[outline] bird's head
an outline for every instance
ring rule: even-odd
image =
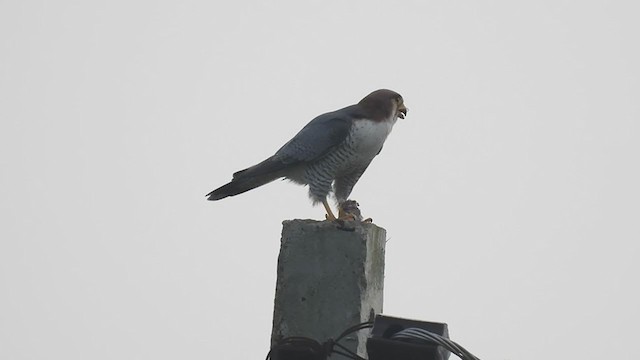
[[[372,119],[379,120],[385,120],[391,118],[399,118],[404,119],[409,109],[405,105],[402,96],[394,91],[386,89],[381,89],[373,92],[368,95],[359,102],[359,104],[367,113],[371,114]]]

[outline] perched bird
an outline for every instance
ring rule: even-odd
[[[407,112],[402,96],[392,90],[380,89],[369,94],[356,104],[316,117],[272,156],[253,166],[233,174],[232,181],[207,194],[208,200],[217,200],[240,194],[280,178],[285,178],[296,183],[309,186],[309,195],[313,204],[322,203],[327,213],[326,218],[331,221],[336,219],[327,201],[328,194],[333,193],[338,204],[339,217],[343,216],[342,205],[348,198],[354,186],[375,156],[379,154],[387,137],[398,118],[404,119]]]

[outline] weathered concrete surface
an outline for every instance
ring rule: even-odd
[[[339,230],[335,223],[326,221],[302,220],[283,221],[281,247],[278,262],[276,292],[272,336],[272,344],[283,337],[300,336],[312,338],[320,342],[336,337],[348,327],[363,322],[373,320],[374,314],[382,313],[383,299],[384,263],[386,230],[373,224],[356,224],[351,231]],[[361,356],[366,356],[366,331],[362,331],[360,336],[350,336],[342,343]],[[343,357],[335,355],[331,358],[338,359]]]

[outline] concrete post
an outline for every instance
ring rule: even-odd
[[[292,336],[304,336],[322,342],[330,338],[335,338],[348,327],[359,323],[373,320],[374,315],[382,312],[383,298],[384,258],[386,230],[373,224],[357,224],[349,231],[339,228],[334,222],[307,220],[291,220],[283,222],[281,246],[278,262],[276,290],[272,336],[272,345],[282,338]],[[350,336],[343,342],[349,349],[364,357],[366,353],[366,333],[358,336]],[[334,354],[333,359],[344,358]]]

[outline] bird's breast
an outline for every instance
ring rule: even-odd
[[[304,183],[309,184],[316,182],[327,182],[328,185],[336,178],[355,173],[361,173],[369,164],[372,160],[380,151],[393,126],[393,122],[377,122],[369,120],[360,119],[355,120],[345,141],[322,158],[305,169]]]
[[[391,131],[393,126],[393,122],[387,121],[380,122],[363,119],[360,119],[355,121],[348,140],[349,145],[352,149],[358,160],[366,161],[368,162],[376,156],[382,147],[386,139]]]

